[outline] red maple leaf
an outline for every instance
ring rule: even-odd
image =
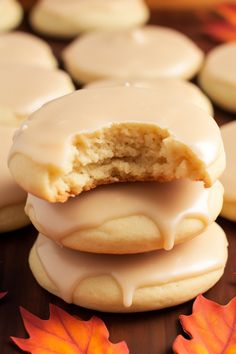
[[[234,27],[226,22],[219,21],[217,22],[213,22],[206,25],[205,24],[204,31],[205,33],[211,37],[219,41],[226,42],[235,41],[236,39],[236,26]]]
[[[54,353],[61,354],[113,354],[128,354],[129,352],[128,348],[125,342],[114,344],[109,341],[109,333],[105,325],[102,320],[96,317],[92,317],[89,321],[83,321],[70,315],[65,311],[54,305],[50,305],[50,316],[48,320],[42,320],[21,307],[21,313],[25,327],[30,337],[26,339],[12,337],[12,339],[17,346],[24,351],[25,351],[35,354],[50,354]]]
[[[1,299],[8,293],[6,292],[1,292],[0,295],[0,299]]]
[[[212,14],[211,14],[204,19],[205,25],[203,26],[203,30],[207,35],[216,40],[224,42],[235,41],[236,39],[236,4],[230,3],[222,3],[215,7],[215,8]]]
[[[216,303],[205,298],[201,295],[199,295],[193,305],[193,313],[189,316],[180,316],[181,323],[184,330],[192,339],[185,339],[182,335],[178,335],[173,345],[174,354],[215,354],[226,353],[231,354],[236,353],[236,297],[231,300],[227,305],[223,306]]]

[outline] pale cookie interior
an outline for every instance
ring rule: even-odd
[[[212,184],[204,165],[187,146],[173,139],[167,130],[161,129],[153,125],[141,124],[114,124],[111,128],[107,128],[91,133],[85,133],[77,134],[71,143],[71,170],[66,175],[51,166],[43,166],[37,165],[28,158],[21,154],[16,154],[10,161],[10,166],[16,179],[20,180],[22,187],[32,184],[31,179],[33,178],[34,182],[39,179],[45,183],[46,191],[38,190],[35,189],[36,184],[34,183],[34,194],[43,197],[51,202],[60,201],[66,201],[69,196],[74,196],[103,184],[131,181],[161,181],[165,182],[180,178],[188,177],[193,180],[203,180],[206,185]],[[35,171],[34,175],[25,172],[30,171]]]

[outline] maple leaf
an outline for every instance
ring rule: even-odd
[[[207,24],[204,28],[204,32],[211,37],[219,41],[226,42],[235,41],[236,39],[236,26],[234,27],[224,22],[214,22]]]
[[[216,7],[215,12],[227,22],[233,26],[235,26],[236,28],[236,4],[230,3],[221,3]]]
[[[8,293],[6,292],[1,292],[0,295],[0,299],[1,299]]]
[[[109,333],[105,325],[102,320],[96,317],[92,317],[89,321],[83,321],[70,315],[65,311],[54,305],[50,305],[50,316],[48,320],[42,320],[21,307],[21,313],[25,327],[30,337],[26,339],[11,337],[14,343],[22,350],[35,354],[50,354],[54,353],[61,354],[124,354],[130,353],[125,342],[114,344],[109,341]]]
[[[203,18],[204,25],[203,28],[204,33],[216,40],[223,42],[236,41],[236,4],[230,3],[221,3],[214,9],[213,13]]]
[[[184,330],[192,339],[185,339],[182,335],[178,335],[173,345],[174,354],[217,354],[224,353],[231,354],[236,353],[236,297],[231,300],[227,305],[223,306],[216,303],[205,298],[201,295],[199,295],[193,305],[193,314],[189,316],[180,316],[181,323]]]

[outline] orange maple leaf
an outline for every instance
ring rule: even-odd
[[[105,325],[102,320],[96,317],[92,317],[89,321],[83,321],[70,315],[65,311],[54,305],[50,305],[50,316],[48,320],[42,320],[21,307],[21,313],[25,327],[30,337],[26,339],[11,337],[11,338],[18,347],[23,350],[35,354],[50,354],[54,353],[61,354],[124,354],[130,353],[125,342],[114,344],[109,341],[109,333]]]
[[[205,298],[201,295],[199,295],[193,305],[193,314],[189,316],[180,315],[180,320],[184,330],[192,339],[185,339],[182,335],[178,335],[173,345],[174,354],[218,354],[223,353],[232,354],[236,353],[236,297],[231,300],[227,305],[223,306],[216,303]]]
[[[225,21],[234,26],[236,26],[236,4],[230,3],[222,3],[218,5],[215,10],[216,14],[225,19]]]

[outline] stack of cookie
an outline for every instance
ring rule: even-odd
[[[142,311],[172,306],[188,300],[212,287],[219,279],[223,273],[227,257],[227,242],[223,231],[214,221],[219,213],[222,205],[223,188],[217,180],[224,168],[225,162],[224,150],[219,129],[214,120],[207,113],[190,103],[157,97],[155,89],[128,86],[81,90],[48,103],[33,115],[16,134],[9,158],[9,167],[16,181],[29,193],[26,208],[27,213],[40,234],[30,254],[30,266],[37,281],[46,289],[67,301],[93,309],[122,312]]]

